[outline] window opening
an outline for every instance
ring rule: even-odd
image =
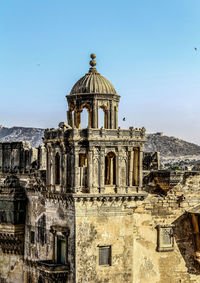
[[[102,246],[100,247],[99,248],[99,265],[109,265],[110,267],[111,263],[111,246]]]
[[[79,167],[87,167],[87,154],[79,154]]]
[[[102,128],[100,127],[106,128],[105,121],[105,111],[101,106],[99,109],[99,122],[98,120],[99,124],[98,122],[98,128]]]
[[[108,185],[116,185],[116,157],[114,153],[112,152],[111,152],[107,154],[105,158],[105,184]]]
[[[90,126],[89,115],[90,117],[89,113],[89,110],[85,107],[84,107],[81,113],[81,128],[86,128]]]
[[[34,244],[35,240],[35,232],[33,231],[31,231],[30,238],[31,243]]]
[[[57,241],[57,262],[63,264],[67,263],[66,262],[66,238],[58,236]]]
[[[42,215],[38,221],[38,239],[41,244],[44,245],[45,242],[46,244],[46,217],[44,214],[43,217]]]
[[[60,184],[60,157],[59,153],[56,153],[55,160],[55,183],[56,185]]]

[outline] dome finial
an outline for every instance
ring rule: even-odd
[[[96,67],[95,69],[96,63],[96,59],[95,61],[96,55],[97,54],[92,53],[90,56],[92,60],[90,60],[90,64],[91,68],[90,68],[89,72],[97,72]]]

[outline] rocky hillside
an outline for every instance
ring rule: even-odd
[[[42,143],[42,139],[44,131],[43,129],[35,128],[17,127],[8,128],[1,126],[0,127],[0,142],[4,142],[21,141],[29,141],[31,145],[31,146],[35,147],[40,146],[38,145]]]
[[[162,157],[174,157],[200,155],[200,146],[197,145],[177,138],[176,137],[172,137],[166,136],[161,133],[157,133],[155,134],[148,134],[147,137],[147,141],[145,145],[145,151],[153,152],[158,151],[159,151]]]
[[[196,159],[200,159],[200,146],[192,143],[187,142],[177,138],[173,137],[166,136],[161,133],[154,134],[147,134],[147,141],[145,144],[145,152],[152,152],[159,151],[162,158],[171,159],[175,159],[179,158],[184,159],[188,158],[188,156]],[[42,143],[42,139],[44,131],[44,129],[35,128],[17,127],[7,128],[0,125],[0,142],[21,141],[29,141],[32,146],[36,147]]]

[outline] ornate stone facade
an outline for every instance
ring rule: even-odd
[[[0,144],[0,282],[13,283],[40,283],[55,282],[70,283],[74,282],[83,283],[88,282],[101,283],[105,282],[136,283],[200,282],[200,270],[199,266],[200,242],[199,194],[200,176],[198,172],[174,172],[157,170],[158,155],[147,155],[143,165],[143,151],[145,140],[145,128],[138,129],[131,127],[126,130],[118,128],[118,106],[120,97],[110,82],[99,74],[96,69],[95,55],[91,54],[91,67],[88,73],[76,83],[67,99],[68,103],[68,124],[62,121],[57,129],[47,129],[44,134],[44,146],[34,150],[24,143],[12,143]],[[88,128],[81,128],[82,111],[85,107],[88,112]],[[104,127],[99,127],[99,110],[103,108],[104,118]]]

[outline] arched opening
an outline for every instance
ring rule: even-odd
[[[69,110],[67,112],[67,117],[68,123],[72,128],[74,125],[74,111],[75,107],[73,103],[69,103]]]
[[[105,125],[105,111],[103,107],[100,107],[99,110],[99,115],[98,124],[98,128],[102,128],[100,127],[106,128]]]
[[[46,242],[46,217],[44,213],[39,219],[37,223],[38,233],[38,240],[41,244],[43,246]]]
[[[109,152],[105,157],[105,185],[116,185],[116,156],[113,152]]]
[[[89,124],[89,114],[87,108],[83,108],[82,112],[81,113],[81,128],[87,128]]]
[[[80,121],[80,125],[79,128],[84,128],[91,127],[91,113],[89,105],[85,104],[81,107],[82,109],[80,113],[81,113]]]
[[[58,152],[57,151],[55,158],[55,184],[58,185],[60,184],[60,156]]]

